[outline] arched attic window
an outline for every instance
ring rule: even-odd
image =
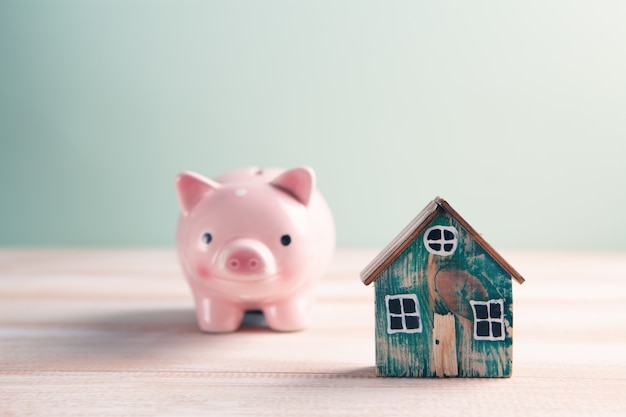
[[[441,256],[451,256],[455,251],[458,244],[458,232],[456,228],[452,226],[448,226],[436,225],[438,226],[433,226],[426,230],[424,237],[424,244],[429,253]]]

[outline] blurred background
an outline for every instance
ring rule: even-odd
[[[495,248],[610,250],[626,250],[626,1],[428,1],[161,0],[0,0],[0,246],[172,246],[178,213],[173,179],[181,171],[190,169],[211,177],[240,166],[312,166],[336,218],[339,247],[383,247],[436,195],[444,196]]]

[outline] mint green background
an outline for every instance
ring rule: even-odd
[[[339,246],[379,247],[389,242],[436,194],[444,197],[497,248],[626,249],[626,2],[592,1],[432,1],[266,1],[0,0],[0,245],[172,245],[178,209],[173,184],[176,173],[190,169],[210,176],[245,165],[294,167],[305,163],[316,169],[320,186],[335,213]]]

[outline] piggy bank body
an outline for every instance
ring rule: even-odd
[[[240,327],[245,311],[258,310],[263,312],[268,326],[274,330],[287,331],[297,330],[306,326],[310,314],[315,282],[321,277],[331,260],[335,245],[335,230],[332,215],[323,197],[316,189],[314,172],[310,168],[303,167],[291,170],[246,168],[211,179],[189,172],[179,174],[176,182],[181,211],[177,234],[177,250],[181,264],[194,296],[198,326],[206,332],[230,332]]]

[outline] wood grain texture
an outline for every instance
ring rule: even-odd
[[[262,318],[249,315],[241,332],[224,335],[206,335],[196,331],[192,300],[172,250],[27,250],[1,249],[0,254],[0,416],[227,416],[231,415],[274,416],[280,415],[325,416],[396,415],[416,412],[450,416],[504,416],[508,415],[557,416],[626,416],[626,312],[626,253],[501,252],[529,281],[515,288],[515,369],[510,379],[404,379],[375,377],[374,365],[374,290],[361,284],[358,273],[378,251],[340,251],[320,285],[312,326],[303,332],[277,333],[264,329]]]
[[[434,314],[433,333],[434,343],[435,345],[433,349],[435,369],[435,373],[438,377],[453,376],[457,376],[458,374],[456,343],[455,316],[452,313],[444,315],[438,314]]]

